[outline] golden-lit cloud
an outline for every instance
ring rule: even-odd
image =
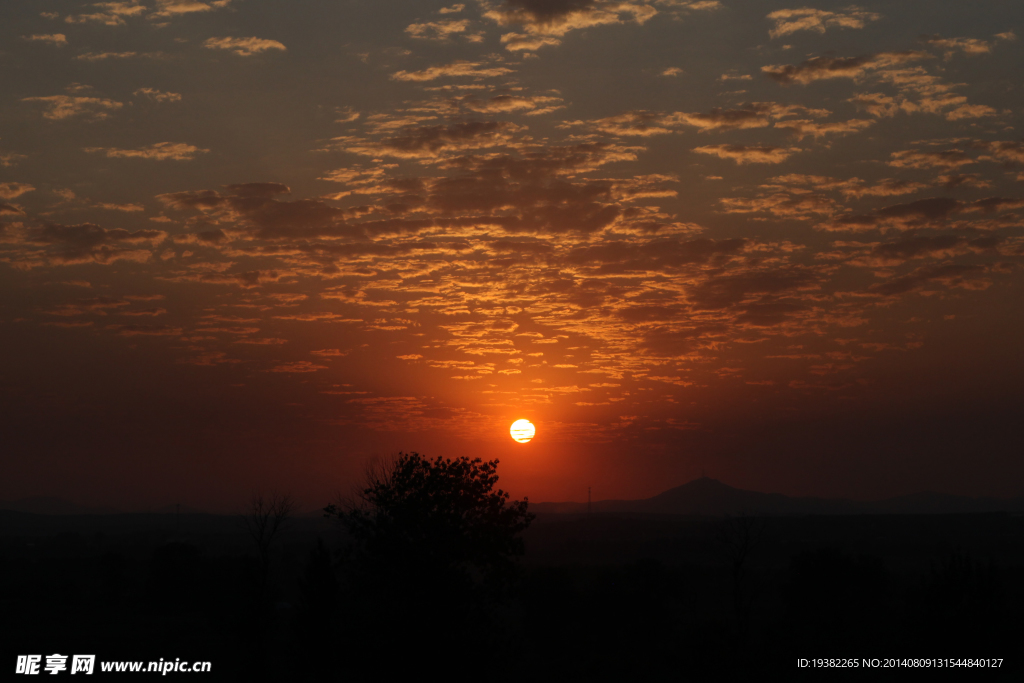
[[[149,17],[155,19],[171,17],[199,12],[205,12],[226,7],[231,3],[231,0],[210,0],[206,2],[202,2],[197,0],[157,0]]]
[[[905,150],[891,153],[891,158],[888,163],[891,167],[921,169],[940,168],[947,171],[959,169],[960,167],[976,163],[962,151],[957,149],[950,149],[941,151],[931,151]]]
[[[535,50],[548,45],[559,45],[565,35],[571,31],[599,26],[631,22],[642,25],[658,13],[651,5],[638,2],[591,0],[506,0],[503,4],[486,10],[483,16],[503,26],[519,26],[524,33],[506,33],[500,39],[508,51]]]
[[[55,33],[53,34],[35,34],[27,36],[23,36],[24,41],[25,40],[36,42],[42,42],[57,46],[62,46],[68,44],[65,34]]]
[[[71,265],[83,263],[108,264],[117,261],[147,261],[153,253],[151,249],[166,238],[166,232],[158,230],[138,230],[133,232],[122,229],[106,229],[91,223],[73,225],[47,224],[39,227],[23,228],[13,239],[9,237],[7,241],[23,245],[28,248],[20,254],[15,263],[19,268],[28,269],[49,265]]]
[[[845,121],[831,122],[816,122],[804,119],[777,121],[774,127],[790,130],[796,139],[801,140],[805,137],[810,136],[816,139],[828,135],[844,135],[859,132],[873,125],[874,121],[862,119],[853,119]]]
[[[828,28],[834,27],[854,29],[863,29],[867,23],[879,20],[881,15],[854,7],[836,12],[808,8],[776,10],[767,15],[767,20],[774,22],[774,27],[769,31],[770,37],[775,38],[806,30],[815,31],[819,33],[825,33]]]
[[[430,81],[445,77],[456,77],[485,78],[500,76],[511,73],[513,69],[497,66],[488,66],[483,63],[462,60],[445,65],[432,66],[420,71],[398,71],[390,77],[395,80],[419,82]]]
[[[798,105],[783,105],[773,102],[753,102],[734,109],[716,108],[706,112],[674,112],[670,113],[639,111],[632,111],[609,117],[588,121],[567,121],[562,127],[583,126],[594,131],[610,135],[643,137],[667,134],[687,128],[695,128],[701,132],[718,132],[769,127],[788,128],[803,135],[813,135],[817,137],[831,133],[853,132],[868,126],[870,122],[853,121],[818,124],[805,119],[788,119],[796,114],[821,118],[831,114],[830,110],[809,108]]]
[[[936,47],[945,51],[945,58],[948,59],[958,52],[968,55],[978,55],[991,53],[992,47],[991,43],[983,40],[972,38],[942,38],[939,36],[928,36],[923,39],[928,45]]]
[[[17,182],[0,183],[0,198],[7,199],[14,199],[26,193],[34,191],[36,188],[30,184]]]
[[[546,114],[564,108],[563,100],[559,97],[553,96],[496,95],[486,100],[466,99],[461,104],[471,111],[484,114],[491,114],[515,112],[522,112],[528,115],[535,115]]]
[[[802,150],[794,147],[786,148],[771,146],[756,146],[729,144],[720,144],[694,148],[693,151],[702,154],[713,155],[720,158],[734,161],[738,164],[761,163],[767,163],[771,164],[780,163]]]
[[[78,55],[74,58],[77,60],[93,62],[111,59],[127,59],[135,57],[149,57],[154,55],[140,53],[132,51],[126,51],[124,52],[105,52],[97,53],[89,52]]]
[[[64,95],[21,98],[23,102],[41,103],[45,108],[43,115],[46,119],[55,121],[76,118],[83,118],[89,120],[100,120],[108,117],[111,111],[115,111],[123,107],[123,103],[105,98],[95,97]]]
[[[134,91],[132,95],[139,96],[143,96],[155,102],[176,102],[182,99],[181,93],[162,91],[156,88],[144,87]]]
[[[134,0],[93,3],[88,5],[93,11],[75,15],[67,15],[64,22],[73,24],[86,23],[97,23],[109,26],[119,26],[125,24],[125,17],[135,17],[142,16],[148,8]]]
[[[110,158],[138,158],[156,160],[174,160],[178,161],[191,160],[198,154],[209,152],[209,149],[202,149],[196,146],[184,143],[160,142],[149,146],[133,149],[108,148],[98,147],[83,148],[85,152],[96,153],[101,153]]]
[[[414,38],[425,40],[444,41],[460,34],[465,34],[470,24],[469,20],[447,20],[409,24],[404,31]]]
[[[287,51],[285,45],[275,40],[252,37],[239,38],[233,37],[212,37],[203,42],[204,46],[210,49],[216,49],[229,50],[241,56],[250,56],[271,50]]]
[[[885,52],[872,55],[846,58],[814,57],[796,65],[768,65],[761,68],[762,72],[771,79],[783,84],[797,83],[804,85],[818,80],[840,78],[860,79],[866,74],[872,71],[917,60],[928,59],[932,55],[918,51],[902,51],[898,52]]]

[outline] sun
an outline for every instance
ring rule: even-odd
[[[526,443],[532,440],[536,432],[535,426],[529,420],[523,419],[518,419],[510,426],[510,436],[517,442],[522,443]]]

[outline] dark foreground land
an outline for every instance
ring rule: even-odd
[[[329,518],[295,518],[278,537],[265,564],[238,518],[193,514],[47,516],[0,510],[0,622],[2,626],[2,677],[12,675],[17,654],[96,654],[98,660],[203,660],[212,662],[212,673],[176,676],[200,680],[277,681],[387,681],[439,672],[449,680],[728,680],[745,673],[799,675],[798,658],[878,658],[1003,659],[1001,670],[944,672],[965,680],[983,676],[998,679],[1021,670],[1024,619],[1024,516],[1015,513],[759,517],[709,517],[613,513],[541,515],[528,530],[519,575],[500,592],[486,592],[438,583],[428,591],[408,592],[400,570],[370,593],[345,580],[341,532]],[[858,668],[811,679],[882,678],[883,672]],[[128,680],[158,676],[122,673],[108,677]]]

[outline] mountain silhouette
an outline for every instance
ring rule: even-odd
[[[635,500],[605,500],[592,502],[590,509],[596,513],[681,514],[686,515],[832,515],[855,514],[931,514],[989,512],[1004,511],[1011,512],[1024,511],[1024,498],[1004,499],[967,497],[927,492],[872,502],[857,501],[837,498],[793,497],[775,493],[765,493],[735,488],[713,478],[701,477],[647,499]],[[587,513],[587,503],[564,502],[560,503],[531,503],[530,512],[572,514]]]

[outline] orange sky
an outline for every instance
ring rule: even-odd
[[[1021,142],[1022,11],[1013,3],[941,7],[925,2],[793,5],[722,1],[513,0],[454,4],[158,0],[92,3],[48,1],[0,7],[0,337],[5,359],[0,384],[7,448],[0,500],[47,494],[134,510],[180,501],[208,509],[229,510],[256,489],[288,489],[312,509],[355,484],[368,458],[401,451],[502,458],[502,483],[517,495],[546,500],[648,496],[705,473],[734,485],[768,491],[867,498],[932,489],[966,494],[1021,495],[1020,419],[1024,147]],[[528,447],[510,442],[507,425],[521,416],[535,421],[539,435]]]

